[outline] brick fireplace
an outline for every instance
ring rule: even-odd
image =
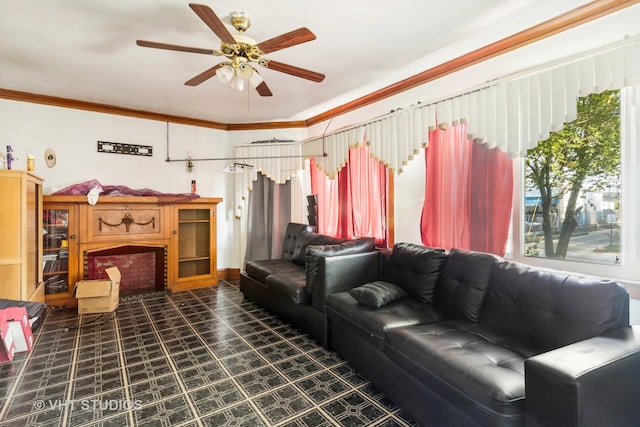
[[[157,290],[165,290],[167,286],[167,246],[144,246],[128,245],[84,252],[84,278],[88,280],[97,279],[109,279],[104,269],[115,266],[120,270],[121,275],[120,294],[145,292]]]

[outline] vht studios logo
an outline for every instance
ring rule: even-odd
[[[142,401],[138,400],[102,400],[98,399],[70,400],[57,399],[53,400],[38,400],[33,403],[33,408],[37,410],[63,410],[67,409],[71,410],[104,411],[140,410],[142,406]]]

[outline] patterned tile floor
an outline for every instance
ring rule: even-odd
[[[17,354],[13,362],[0,364],[0,425],[5,426],[300,426],[407,426],[416,425],[346,362],[258,306],[243,299],[236,282],[221,281],[218,286],[168,294],[158,292],[136,297],[122,298],[116,314],[78,316],[75,310],[67,309],[50,310],[44,323],[36,334],[34,350]]]

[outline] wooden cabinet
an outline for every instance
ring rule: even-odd
[[[1,231],[0,236],[0,298],[44,302],[44,287],[42,281],[42,247],[43,243],[42,230],[42,180],[30,172],[9,170],[0,170],[0,227]]]
[[[176,199],[171,201],[152,196],[100,196],[96,205],[89,205],[85,196],[44,196],[45,227],[52,237],[49,241],[45,241],[45,254],[44,271],[47,303],[53,305],[72,305],[77,304],[72,294],[75,282],[88,278],[88,256],[93,253],[108,254],[112,257],[120,251],[130,255],[133,250],[159,249],[164,255],[162,280],[167,290],[179,290],[217,284],[216,247],[216,206],[223,200],[219,198]],[[127,279],[124,275],[121,282],[124,288]]]

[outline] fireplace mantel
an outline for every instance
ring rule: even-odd
[[[68,271],[60,272],[68,274],[68,290],[47,295],[47,302],[52,305],[69,305],[75,302],[72,293],[76,281],[86,279],[84,268],[87,255],[93,252],[110,250],[133,245],[138,246],[161,247],[166,249],[166,288],[170,291],[217,284],[216,247],[216,207],[222,198],[206,198],[139,196],[100,196],[95,205],[90,205],[86,196],[52,196],[44,196],[45,217],[48,212],[63,212],[69,215],[64,229],[67,234],[65,250],[68,246]]]

